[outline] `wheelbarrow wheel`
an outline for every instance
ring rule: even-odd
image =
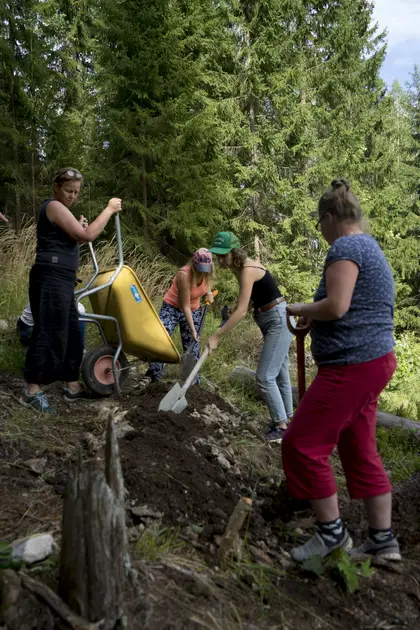
[[[109,345],[103,345],[93,349],[85,354],[81,368],[81,372],[86,386],[94,393],[104,397],[112,395],[114,392],[115,379],[113,369],[113,360],[116,350],[115,346]],[[120,387],[122,387],[129,374],[128,368],[129,362],[122,351],[118,358],[117,365]]]

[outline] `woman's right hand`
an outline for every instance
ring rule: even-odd
[[[296,327],[299,328],[308,328],[311,324],[312,320],[309,318],[304,316],[300,316],[297,321],[296,323]]]
[[[197,342],[201,339],[200,338],[195,330],[193,331],[191,331],[192,339],[196,342]]]
[[[111,210],[112,214],[116,214],[116,213],[121,211],[122,209],[122,200],[119,198],[113,198],[109,200],[107,207]]]

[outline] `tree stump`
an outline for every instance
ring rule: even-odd
[[[420,437],[420,423],[410,419],[404,418],[380,411],[377,411],[377,424],[382,427],[390,429],[400,428],[408,431],[412,431]],[[244,366],[238,366],[231,372],[230,380],[242,386],[247,393],[257,398],[261,399],[255,376],[255,371]],[[297,406],[298,402],[298,393],[297,388],[292,387],[293,399],[294,405]]]
[[[102,630],[113,630],[124,619],[124,591],[128,556],[127,547],[124,501],[124,485],[115,428],[110,414],[107,431],[105,455],[105,472],[99,469],[91,462],[84,466],[80,458],[69,474],[65,494],[63,516],[59,592],[64,601],[79,615],[91,622],[103,621]]]

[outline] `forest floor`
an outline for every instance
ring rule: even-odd
[[[139,394],[132,376],[124,388],[122,400],[65,403],[56,387],[49,391],[58,416],[42,417],[18,405],[23,381],[17,376],[0,372],[0,540],[7,541],[38,532],[51,532],[59,545],[63,496],[68,470],[82,448],[83,458],[102,460],[107,408],[114,408],[126,491],[126,511],[132,565],[138,572],[137,583],[127,587],[128,627],[133,630],[274,630],[351,629],[390,630],[394,628],[420,628],[420,472],[395,487],[394,522],[404,556],[403,563],[358,571],[358,588],[351,594],[345,591],[353,578],[339,561],[321,574],[320,567],[305,571],[292,562],[288,553],[293,544],[310,535],[314,524],[306,505],[298,505],[288,499],[282,481],[280,446],[266,444],[262,437],[266,422],[241,410],[203,387],[193,386],[187,395],[189,406],[182,414],[158,413],[158,403],[168,389],[168,383],[153,385],[146,394]],[[253,499],[252,512],[242,531],[243,545],[223,568],[218,561],[218,541],[240,496]],[[338,460],[332,458],[339,482],[343,516],[357,544],[362,540],[366,526],[361,505],[348,500]],[[52,557],[29,570],[35,578],[54,586],[57,579],[57,558]],[[34,620],[33,630],[42,628]]]

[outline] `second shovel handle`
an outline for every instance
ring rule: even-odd
[[[211,292],[211,293],[213,297],[213,298],[217,296],[219,292],[218,290],[215,290]],[[210,303],[206,298],[206,305],[209,305]]]

